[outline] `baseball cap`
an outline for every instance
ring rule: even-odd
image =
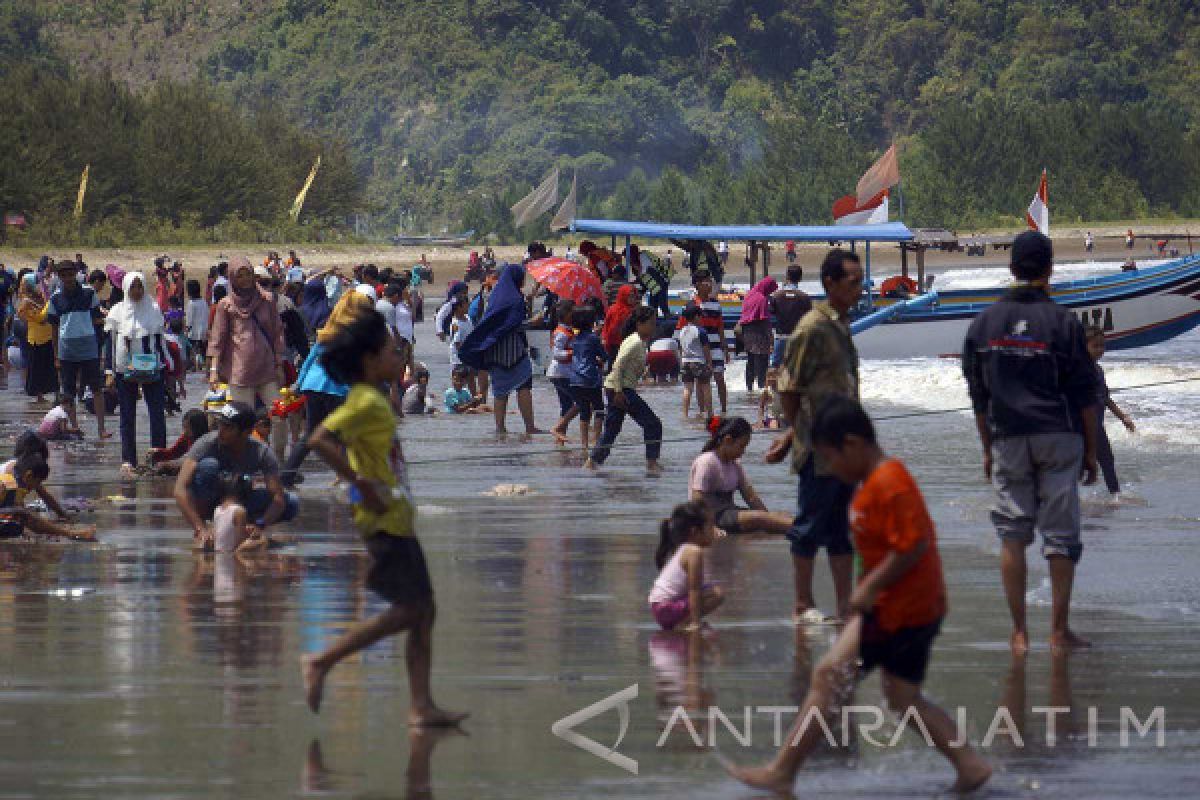
[[[1014,238],[1012,246],[1010,263],[1014,265],[1025,263],[1044,265],[1050,264],[1053,259],[1053,248],[1051,240],[1043,234],[1037,231],[1030,230],[1021,233]]]
[[[257,416],[253,408],[246,403],[231,401],[216,412],[218,424],[231,424],[243,431],[248,431],[253,428],[257,420]]]

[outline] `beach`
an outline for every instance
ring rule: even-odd
[[[588,798],[596,796],[734,798],[757,796],[725,775],[720,760],[759,761],[772,750],[772,716],[759,708],[797,705],[835,628],[791,625],[791,563],[782,540],[730,538],[715,548],[712,570],[729,597],[696,655],[680,637],[658,631],[646,607],[659,519],[686,496],[688,468],[706,436],[698,424],[680,420],[678,386],[655,386],[643,393],[665,422],[664,475],[647,479],[637,429],[631,425],[599,475],[580,470],[581,457],[541,435],[528,444],[495,441],[490,416],[405,418],[400,427],[437,599],[435,682],[445,704],[473,711],[463,733],[409,734],[403,642],[387,639],[332,673],[321,717],[311,716],[303,701],[297,660],[363,615],[384,606],[362,586],[367,563],[344,496],[314,457],[306,465],[300,517],[282,530],[294,543],[257,560],[195,554],[166,479],[119,483],[116,443],[52,444],[50,482],[60,498],[91,497],[97,508],[80,519],[98,525],[98,544],[0,542],[0,701],[0,794],[17,797],[387,797]],[[1200,403],[1200,332],[1160,346],[1111,354],[1104,360],[1110,387],[1145,386],[1113,395],[1140,425],[1135,435],[1108,421],[1125,490],[1116,504],[1098,487],[1084,488],[1084,552],[1076,583],[1074,625],[1095,647],[1060,657],[1047,648],[1049,591],[1044,561],[1030,548],[1030,615],[1033,650],[1024,662],[1013,660],[978,445],[957,363],[941,359],[863,362],[862,391],[886,451],[905,460],[921,485],[937,526],[951,605],[925,688],[944,707],[963,710],[972,742],[980,743],[1003,706],[1021,737],[997,733],[981,751],[997,768],[988,797],[1181,797],[1192,791],[1200,755],[1200,640],[1200,553],[1193,543],[1200,521],[1195,474]],[[850,747],[824,751],[807,765],[795,785],[799,796],[930,797],[949,786],[952,774],[939,755],[910,732],[894,747],[877,747],[856,735]],[[638,762],[636,776],[552,734],[555,721],[636,684],[619,753]],[[743,464],[771,510],[795,511],[795,477],[761,461],[770,437],[755,436]],[[715,706],[740,729],[750,707],[753,739],[746,746],[720,722],[701,748],[679,724],[662,743],[663,728],[680,702],[702,718]],[[429,365],[435,399],[449,383],[446,347],[434,337],[429,306],[417,330],[417,357]],[[3,441],[38,419],[12,378],[0,401]],[[611,710],[578,729],[608,749],[621,729]],[[738,361],[729,372],[731,412],[755,418]],[[548,428],[558,408],[550,387],[539,379],[534,393],[538,424]],[[1141,724],[1162,708],[1164,740],[1131,732],[1122,707]],[[856,705],[882,706],[877,676],[856,694]],[[832,610],[828,571],[818,568],[817,601]],[[1042,706],[1066,707],[1049,742]],[[454,261],[433,256],[438,286],[445,282]],[[521,484],[526,494],[487,496],[497,484]],[[413,253],[403,252],[379,265],[410,266]],[[205,391],[194,374],[187,387],[193,399]],[[101,267],[108,255],[88,253],[89,265]],[[308,268],[325,257],[299,251]]]

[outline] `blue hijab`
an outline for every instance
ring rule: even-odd
[[[305,282],[300,305],[300,310],[310,333],[320,329],[325,323],[331,311],[331,307],[324,279],[313,279]]]
[[[485,362],[487,352],[509,334],[520,329],[527,318],[527,308],[520,288],[525,276],[525,268],[519,265],[508,265],[501,274],[490,296],[486,311],[473,330],[460,346],[459,355],[463,363],[475,369],[484,369],[488,366]]]

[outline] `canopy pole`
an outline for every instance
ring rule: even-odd
[[[763,278],[769,277],[770,242],[763,241]]]
[[[873,296],[871,276],[871,242],[868,241],[864,243],[864,281],[867,291],[867,299],[869,307],[873,307]]]
[[[903,277],[907,278],[909,275],[908,260],[907,256],[908,250],[904,243],[901,243],[900,252],[901,250],[901,273]]]
[[[921,245],[917,245],[916,254],[919,290],[924,292],[926,288],[925,261],[925,247]]]
[[[630,235],[626,235],[625,242],[624,256],[626,267],[626,279],[632,281],[633,277],[634,266],[631,260],[631,239]]]
[[[612,234],[610,237],[610,250],[615,252],[616,248],[616,234]]]

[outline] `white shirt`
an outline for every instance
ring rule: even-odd
[[[194,341],[206,340],[208,324],[208,304],[201,298],[195,298],[189,300],[185,308],[185,331],[188,338]]]
[[[389,331],[395,334],[397,322],[396,306],[385,298],[378,300],[375,305],[375,310],[383,316]]]
[[[707,341],[707,334],[697,325],[692,322],[676,333],[681,349],[681,361],[685,364],[706,364],[705,345]]]
[[[669,602],[688,597],[688,576],[682,564],[682,557],[689,548],[695,548],[697,545],[686,543],[678,547],[656,578],[654,585],[648,596],[648,603]]]
[[[468,315],[460,319],[456,317],[451,320],[450,347],[450,362],[452,366],[456,366],[462,363],[459,354],[459,350],[462,344],[473,330],[474,324]]]
[[[394,305],[395,325],[397,335],[405,339],[411,343],[415,341],[415,332],[412,312],[407,303],[403,302]]]

